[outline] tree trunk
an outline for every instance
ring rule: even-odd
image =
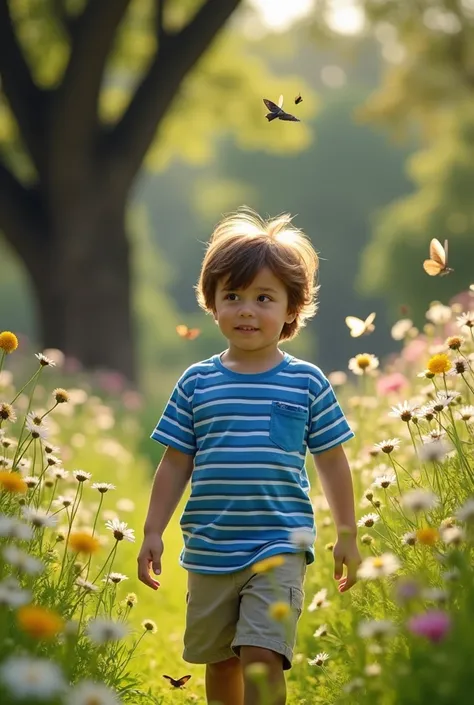
[[[43,347],[57,347],[68,356],[77,358],[86,369],[106,369],[118,371],[130,381],[135,381],[134,348],[131,309],[131,282],[129,242],[125,230],[123,197],[105,201],[98,190],[92,203],[78,202],[68,209],[63,206],[52,210],[53,231],[47,241],[44,262],[30,269],[37,297],[38,314],[40,319]]]

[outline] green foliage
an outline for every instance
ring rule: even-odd
[[[418,190],[413,194],[391,205],[380,214],[376,222],[373,241],[364,253],[358,285],[368,294],[385,296],[393,309],[402,304],[408,305],[419,321],[431,299],[451,297],[468,288],[474,277],[471,258],[474,239],[474,210],[471,185],[474,177],[474,111],[469,103],[457,112],[444,117],[438,141],[412,157],[409,163],[409,173]],[[422,263],[429,255],[429,242],[434,236],[442,242],[448,238],[450,264],[455,270],[453,274],[442,279],[428,277],[422,269]]]

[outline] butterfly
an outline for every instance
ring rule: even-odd
[[[196,328],[188,328],[188,326],[182,324],[177,326],[176,327],[176,331],[180,337],[190,340],[196,339],[201,333],[200,329]]]
[[[188,681],[191,677],[191,675],[186,675],[176,680],[171,677],[167,675],[163,675],[164,678],[168,679],[173,687],[178,688],[183,688],[184,686]]]
[[[376,312],[373,312],[364,320],[358,318],[353,316],[349,316],[345,318],[345,324],[349,327],[350,331],[350,335],[353,337],[359,337],[365,334],[368,334],[374,331],[375,327],[373,324],[376,316]]]
[[[295,98],[294,103],[295,101],[295,105],[297,105],[303,101],[301,94],[299,93]]]
[[[436,238],[433,238],[430,243],[430,259],[424,260],[423,265],[424,270],[426,271],[428,275],[433,276],[439,275],[444,276],[455,270],[447,266],[448,254],[448,241],[444,240],[444,248]]]
[[[285,112],[282,107],[283,105],[283,95],[280,95],[278,104],[265,98],[262,100],[270,112],[266,114],[266,119],[270,122],[275,119],[278,119],[286,121],[295,121],[299,122],[300,120],[294,116],[289,113]]]

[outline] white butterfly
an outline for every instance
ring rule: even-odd
[[[358,318],[353,316],[347,316],[345,319],[345,324],[349,327],[350,331],[350,335],[353,337],[359,337],[365,334],[369,334],[375,330],[375,326],[373,325],[376,315],[374,311],[364,320]]]

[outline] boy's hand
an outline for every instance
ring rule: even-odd
[[[164,548],[162,538],[160,534],[154,534],[146,534],[144,539],[137,559],[138,565],[138,576],[140,581],[155,590],[160,586],[159,582],[152,578],[150,574],[150,567],[157,576],[161,573],[161,558]]]
[[[341,535],[335,543],[333,550],[334,562],[334,579],[339,581],[338,589],[341,593],[350,589],[357,581],[357,571],[361,561],[361,557],[358,549],[356,536]],[[343,566],[346,565],[346,574],[343,578]]]

